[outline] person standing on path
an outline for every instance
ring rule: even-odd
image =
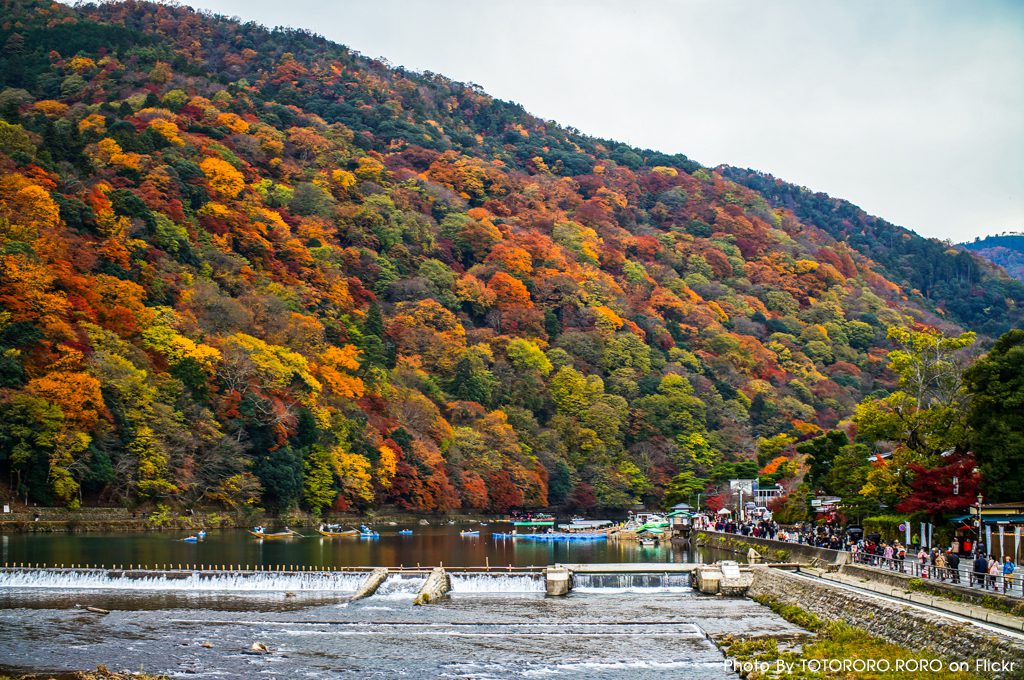
[[[1014,575],[1013,577],[1016,565],[1011,559],[1009,555],[1004,555],[1004,561],[1002,565],[1003,585],[1003,593],[1007,593],[1008,589],[1012,590]]]
[[[985,587],[985,582],[988,569],[988,562],[986,558],[982,553],[978,553],[973,564],[973,569],[971,577],[971,586],[976,582],[983,588]]]
[[[988,583],[994,591],[998,591],[997,580],[998,582],[998,577],[1001,573],[1001,567],[999,563],[995,558],[994,555],[989,555],[988,566]]]

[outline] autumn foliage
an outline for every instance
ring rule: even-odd
[[[885,328],[932,312],[881,275],[871,259],[753,191],[687,159],[598,139],[540,120],[469,85],[393,69],[301,31],[269,30],[176,6],[133,1],[73,7],[29,0],[3,3],[0,117],[0,479],[19,497],[42,503],[171,501],[327,511],[391,504],[416,511],[505,510],[553,505],[613,509],[659,499],[670,479],[684,470],[705,478],[716,465],[752,458],[758,439],[785,433],[802,440],[838,423],[864,395],[886,386]]]

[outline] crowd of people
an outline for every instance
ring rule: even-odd
[[[697,515],[694,519],[695,528],[762,538],[767,538],[850,552],[854,562],[885,568],[926,578],[963,585],[965,579],[969,585],[1006,593],[1013,590],[1016,565],[1010,555],[1004,555],[1002,560],[985,551],[983,545],[972,545],[968,542],[961,543],[955,539],[944,549],[912,545],[908,547],[898,540],[881,540],[877,533],[865,538],[860,530],[852,531],[833,524],[813,525],[808,523],[798,524],[788,529],[769,518],[755,518],[737,521],[730,517]]]
[[[861,541],[852,546],[853,561],[903,572],[910,571],[919,576],[955,584],[962,584],[964,570],[967,574],[968,584],[1005,593],[1013,589],[1016,565],[1009,555],[1004,555],[1001,561],[994,555],[980,550],[974,554],[974,559],[964,565],[968,569],[961,569],[961,554],[956,541],[945,549],[913,546],[909,551],[900,541],[883,542]]]

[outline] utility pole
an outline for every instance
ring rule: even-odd
[[[977,509],[978,513],[977,522],[977,539],[975,543],[975,553],[978,553],[978,547],[981,543],[982,529],[982,514],[981,509],[983,500],[983,496],[980,492],[977,498]]]

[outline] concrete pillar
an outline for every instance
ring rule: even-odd
[[[388,576],[388,570],[385,568],[378,568],[373,570],[364,582],[357,593],[353,596],[352,601],[363,599],[372,596],[384,582]]]
[[[550,567],[545,570],[546,594],[549,596],[563,596],[568,594],[572,588],[572,573],[569,569],[562,567]]]
[[[431,572],[413,603],[415,605],[420,605],[427,604],[443,597],[450,591],[451,587],[450,577],[442,567],[436,567]]]

